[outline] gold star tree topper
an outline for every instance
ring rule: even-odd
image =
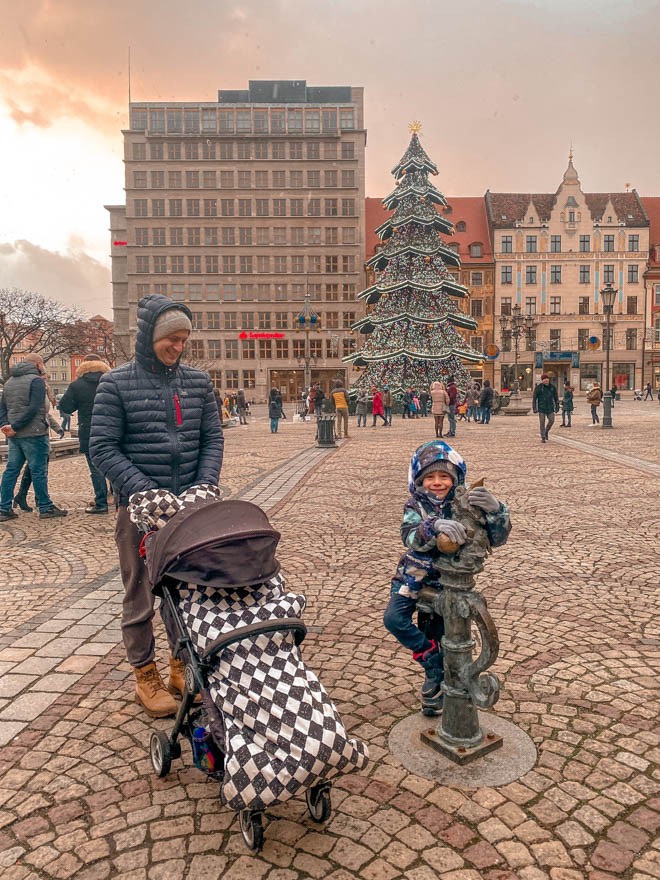
[[[421,130],[422,126],[421,122],[416,120],[409,124],[409,131],[413,134],[418,134]]]

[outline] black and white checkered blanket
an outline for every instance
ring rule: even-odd
[[[260,809],[288,799],[298,792],[339,774],[364,768],[368,760],[367,745],[356,739],[350,739],[333,704],[316,676],[305,667],[291,633],[274,632],[243,640],[230,646],[221,653],[209,678],[209,690],[226,723],[225,773],[222,785],[223,799],[234,809]],[[253,587],[225,591],[191,585],[180,588],[180,613],[198,654],[220,635],[259,621],[300,618],[306,603],[303,596],[287,592],[281,574],[266,583]]]

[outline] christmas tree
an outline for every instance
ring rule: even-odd
[[[353,386],[359,388],[381,387],[386,384],[393,390],[429,388],[433,380],[445,381],[452,375],[458,386],[464,388],[470,383],[470,376],[463,362],[481,363],[483,356],[468,346],[456,328],[475,329],[477,322],[460,311],[454,298],[468,297],[468,290],[451,276],[447,266],[460,267],[460,257],[441,240],[440,234],[453,235],[453,224],[436,210],[436,205],[448,207],[444,196],[429,180],[429,174],[438,175],[437,167],[423,149],[418,138],[419,124],[410,125],[412,136],[406,152],[392,172],[396,182],[395,190],[383,200],[384,206],[394,214],[375,231],[384,245],[367,263],[375,271],[376,283],[357,295],[372,307],[367,315],[353,325],[352,330],[365,335],[364,345],[345,358],[361,371]]]

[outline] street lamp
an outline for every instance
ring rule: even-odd
[[[527,339],[531,339],[531,334],[534,324],[534,320],[531,314],[522,316],[520,304],[517,304],[512,307],[510,316],[504,314],[500,315],[499,321],[503,338],[506,331],[509,330],[514,343],[514,380],[511,397],[519,397],[518,363],[520,338],[524,334]]]
[[[304,307],[298,315],[296,319],[296,332],[304,331],[305,335],[304,355],[302,359],[298,357],[298,361],[304,363],[304,379],[305,391],[307,391],[311,385],[311,366],[312,360],[316,361],[316,357],[312,358],[310,352],[310,346],[309,333],[313,330],[320,332],[321,328],[319,314],[310,306],[311,295],[308,291],[304,297]]]
[[[603,304],[603,308],[606,319],[606,338],[605,342],[606,364],[606,388],[603,398],[603,404],[604,410],[602,424],[603,428],[612,428],[612,415],[611,417],[612,403],[610,373],[610,355],[611,345],[610,326],[611,318],[616,297],[618,291],[614,289],[611,282],[607,282],[605,286],[600,292]]]

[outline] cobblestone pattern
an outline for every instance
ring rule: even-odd
[[[148,721],[132,700],[132,683],[119,641],[120,580],[89,567],[79,588],[56,586],[50,607],[31,608],[0,651],[0,682],[11,694],[0,698],[0,726],[18,725],[0,753],[0,867],[3,880],[74,877],[78,880],[283,879],[322,878],[490,880],[602,880],[613,877],[641,880],[660,877],[660,747],[658,731],[658,568],[654,555],[660,535],[656,478],[559,444],[540,445],[534,420],[495,419],[490,427],[459,423],[456,444],[468,461],[470,480],[486,475],[488,485],[510,503],[515,524],[510,543],[492,556],[480,583],[500,632],[501,652],[495,670],[503,680],[503,695],[495,710],[527,731],[539,748],[539,764],[517,782],[497,788],[458,791],[409,773],[386,749],[391,725],[415,710],[420,677],[406,653],[382,629],[381,618],[398,552],[398,529],[410,450],[431,435],[430,420],[396,421],[392,429],[354,429],[355,438],[321,460],[288,495],[280,496],[287,466],[270,482],[267,475],[311,446],[309,425],[285,424],[272,439],[263,422],[229,435],[224,480],[237,493],[254,482],[253,458],[272,490],[260,496],[282,534],[281,557],[289,583],[308,596],[306,660],[319,674],[353,732],[368,741],[373,760],[365,776],[347,776],[333,788],[333,816],[325,828],[314,825],[297,799],[268,812],[265,849],[258,855],[247,853],[232,813],[219,806],[216,786],[191,767],[188,750],[166,781],[153,777],[145,747],[150,730],[170,723]],[[660,428],[660,413],[637,415],[632,413],[618,436],[627,453],[641,458]],[[20,576],[22,553],[35,564],[43,540],[36,519],[33,534],[16,539],[16,526],[0,526],[1,537],[12,539],[10,558]],[[96,558],[114,563],[111,537],[105,523],[95,525]],[[39,583],[31,576],[0,595],[3,604],[27,604],[20,583]],[[67,552],[74,551],[75,516],[59,532]],[[64,462],[63,485],[76,492],[74,462]],[[301,472],[315,455],[302,453],[295,466]],[[15,695],[21,676],[30,686]]]

